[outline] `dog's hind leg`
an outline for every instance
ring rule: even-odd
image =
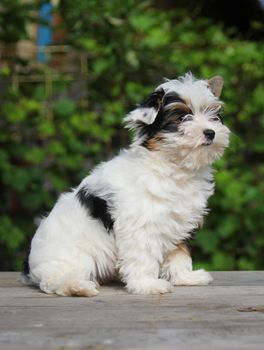
[[[48,294],[56,294],[62,296],[70,296],[91,297],[97,295],[98,291],[97,287],[100,285],[95,281],[89,280],[89,276],[82,271],[75,270],[71,270],[70,264],[65,262],[59,261],[54,261],[47,263],[42,263],[38,265],[30,271],[30,277],[32,281],[38,285],[41,290]]]
[[[61,296],[69,296],[90,297],[98,295],[98,291],[96,283],[92,281],[80,280],[72,278],[68,278],[66,277],[56,283],[52,283],[49,281],[44,280],[40,282],[39,286],[41,290],[42,290],[47,293],[54,293]]]
[[[208,285],[212,281],[212,277],[209,273],[202,269],[193,271],[192,264],[192,259],[188,247],[182,243],[175,248],[166,258],[164,263],[162,269],[161,277],[166,279],[170,281],[174,285]]]

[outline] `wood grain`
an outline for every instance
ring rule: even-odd
[[[256,271],[254,272],[213,272],[214,281],[212,285],[203,287],[175,287],[173,293],[160,296],[144,296],[127,294],[122,285],[116,284],[101,287],[99,296],[93,298],[61,297],[47,295],[34,288],[22,285],[17,281],[19,273],[7,272],[0,273],[0,350],[29,350],[34,349],[71,350],[75,349],[84,350],[152,349],[156,350],[179,349],[190,350],[203,349],[264,349],[264,272]]]

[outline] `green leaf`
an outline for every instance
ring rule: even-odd
[[[74,102],[72,100],[66,99],[60,99],[54,104],[53,109],[55,114],[62,117],[66,117],[71,115],[75,110],[76,107]]]
[[[14,251],[19,248],[21,244],[24,240],[24,236],[22,230],[17,227],[11,220],[9,217],[5,216],[1,216],[0,219],[0,241],[1,243],[6,245],[9,249]]]

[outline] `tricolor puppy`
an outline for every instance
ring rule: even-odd
[[[173,285],[207,285],[213,278],[204,270],[193,271],[191,256],[186,243],[192,232],[199,227],[207,210],[207,200],[214,192],[213,173],[210,165],[222,155],[229,142],[229,130],[223,123],[219,113],[222,103],[219,99],[223,84],[223,79],[217,76],[209,80],[196,80],[190,73],[176,80],[169,80],[157,87],[144,103],[128,114],[125,119],[127,127],[135,130],[135,138],[129,149],[123,151],[111,161],[101,164],[74,189],[61,195],[49,215],[42,220],[33,238],[28,262],[25,272],[31,282],[47,293],[54,293],[64,296],[95,296],[98,292],[99,283],[117,277],[124,282],[129,293],[154,294],[170,292]]]

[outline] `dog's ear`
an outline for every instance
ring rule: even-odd
[[[224,79],[220,76],[215,76],[213,77],[207,81],[210,89],[214,95],[218,98],[220,97],[222,90],[224,82]]]
[[[144,102],[137,106],[137,108],[130,112],[124,119],[125,123],[126,123],[126,127],[133,129],[136,129],[141,127],[145,125],[151,125],[155,120],[158,114],[162,104],[162,100],[165,93],[166,92],[162,89],[158,89],[160,90],[155,91],[147,97],[147,98]]]

